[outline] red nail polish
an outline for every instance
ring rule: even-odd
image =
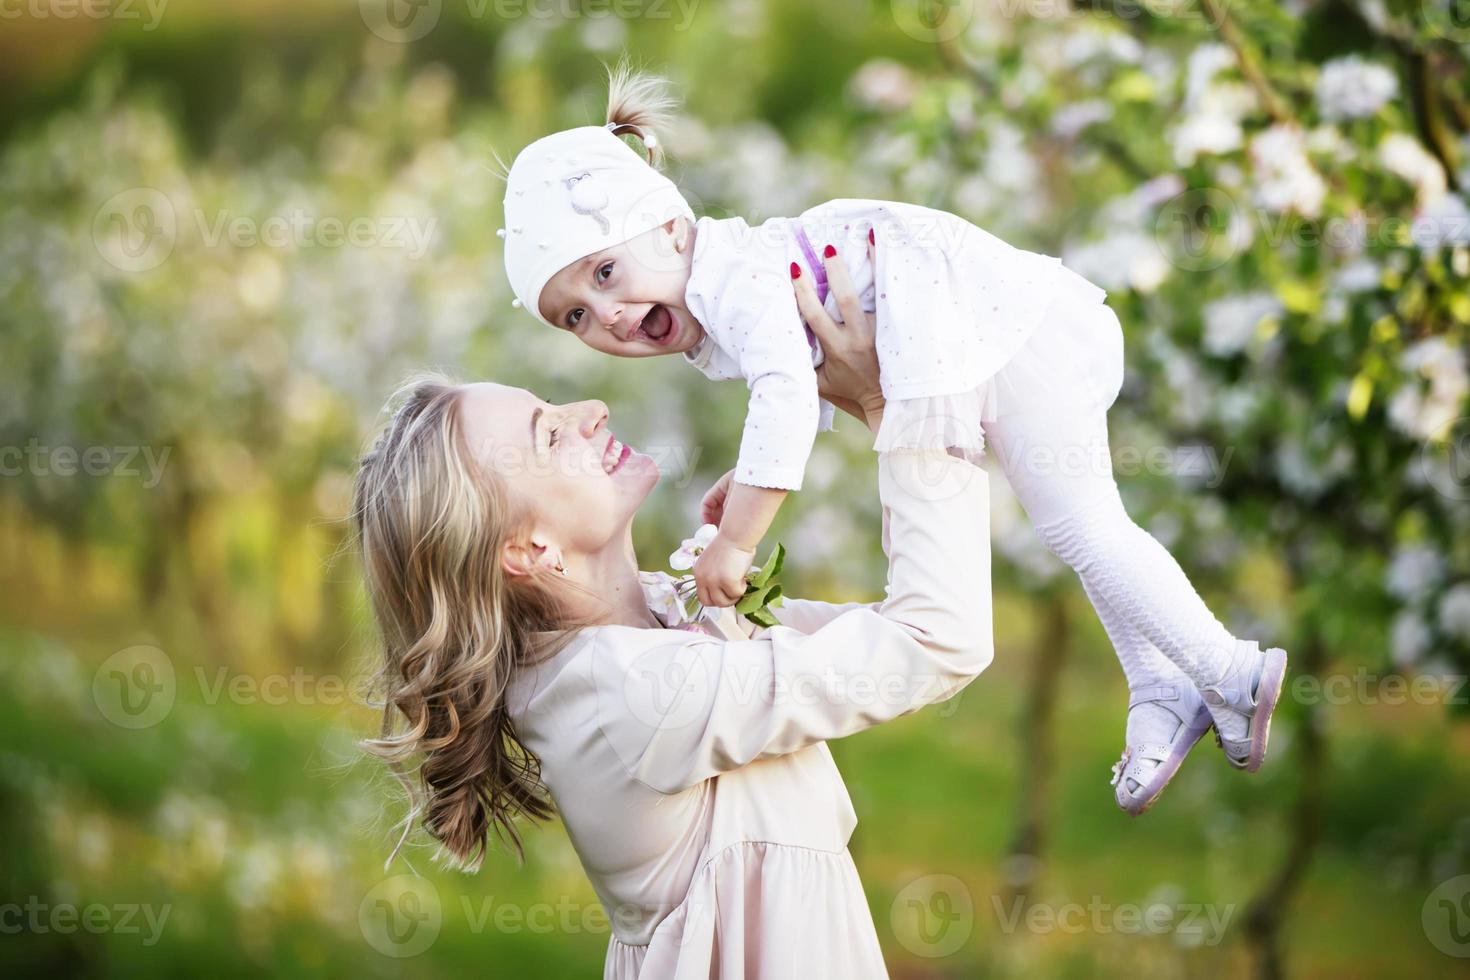
[[[793,261],[790,265],[790,276],[792,280],[796,280],[800,278],[801,274],[800,266]]]
[[[871,227],[868,233],[868,239],[871,245],[875,245],[875,232]]]
[[[837,254],[835,247],[830,244],[825,246],[824,253],[824,257],[829,258],[833,257]]]

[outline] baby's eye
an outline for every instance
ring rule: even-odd
[[[613,261],[608,261],[598,268],[595,278],[599,284],[605,281],[611,274],[614,263]]]
[[[555,447],[558,441],[560,429],[559,426],[551,429],[549,434],[548,447]]]
[[[567,314],[567,324],[569,328],[575,328],[580,320],[584,312],[584,308],[576,308]]]

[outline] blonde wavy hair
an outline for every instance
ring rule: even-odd
[[[352,515],[368,594],[383,647],[383,660],[373,679],[383,713],[380,736],[360,742],[362,749],[386,762],[408,794],[409,806],[390,864],[419,820],[440,845],[440,861],[471,872],[481,867],[492,831],[522,855],[517,818],[545,819],[553,813],[536,757],[519,742],[505,703],[506,688],[518,668],[554,652],[572,633],[551,574],[509,575],[500,561],[505,547],[525,530],[528,515],[514,503],[502,477],[480,466],[468,450],[459,413],[461,386],[439,374],[412,377],[394,397],[400,405],[361,462],[355,484]]]

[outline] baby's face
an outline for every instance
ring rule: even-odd
[[[545,286],[539,300],[541,314],[555,326],[569,331],[591,348],[619,357],[643,357],[679,353],[692,349],[704,336],[703,328],[685,307],[685,291],[689,279],[693,246],[693,229],[685,219],[676,219],[628,241],[587,256],[560,270]]]

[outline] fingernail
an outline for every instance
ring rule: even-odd
[[[871,227],[868,233],[868,239],[871,245],[875,245],[875,232]]]
[[[835,247],[830,244],[827,244],[824,250],[824,257],[829,258],[833,257],[837,254]]]
[[[792,280],[796,280],[800,278],[801,274],[800,266],[795,262],[790,263],[790,276]]]

